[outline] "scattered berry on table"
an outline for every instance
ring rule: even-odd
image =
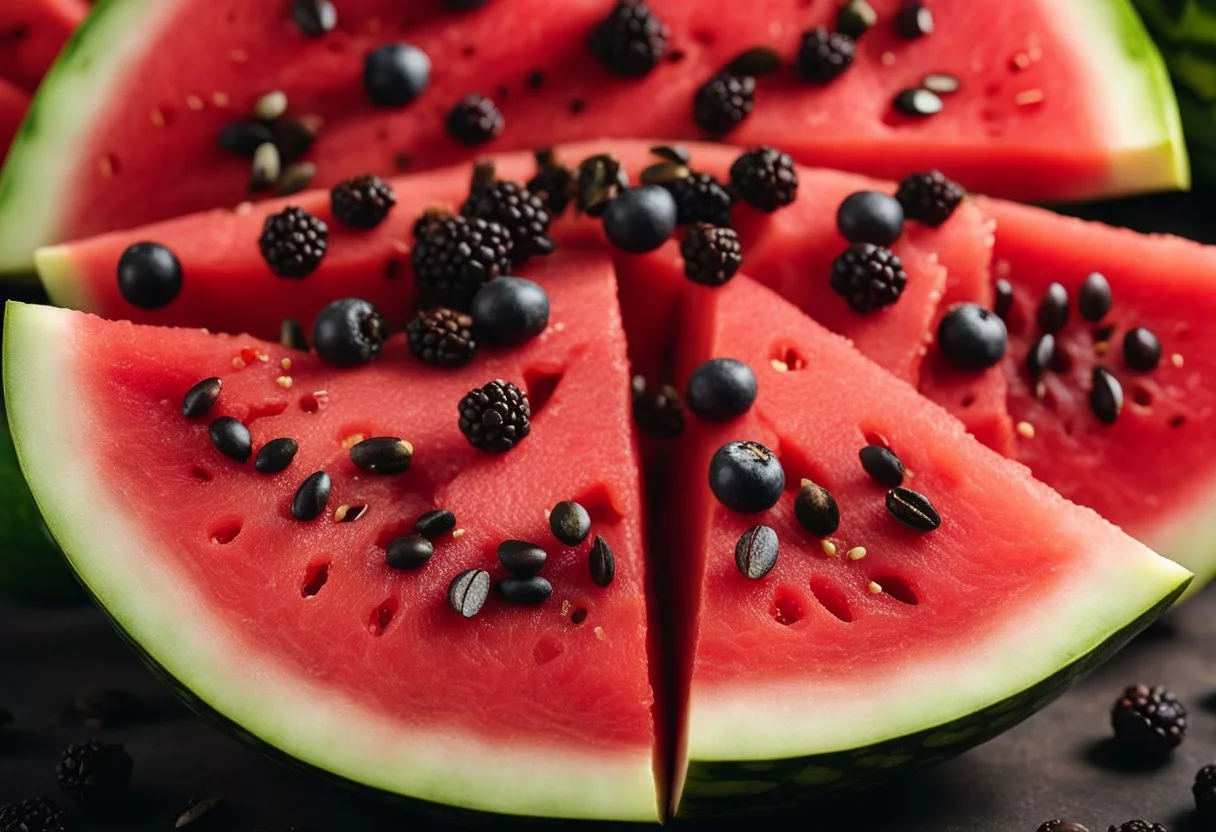
[[[117,278],[120,293],[126,301],[141,309],[160,309],[178,297],[182,287],[183,275],[181,264],[177,257],[169,248],[154,242],[139,242],[128,247],[120,256],[117,268]]]
[[[537,171],[526,183],[527,189],[542,200],[549,210],[551,219],[561,215],[569,203],[574,176],[571,170],[557,161],[551,147],[535,151]]]
[[[599,23],[591,33],[588,43],[590,49],[610,73],[625,77],[641,77],[655,68],[667,52],[669,29],[644,0],[619,0],[606,18]]]
[[[994,366],[1004,357],[1008,346],[1008,335],[1005,323],[997,314],[973,303],[960,303],[951,307],[942,318],[937,329],[936,339],[939,351],[949,364],[957,369],[969,372],[978,372]]]
[[[889,246],[899,239],[903,229],[904,219],[903,207],[895,198],[879,191],[860,191],[851,194],[842,201],[836,213],[837,226],[842,235],[851,243],[869,243],[880,246]]]
[[[530,280],[511,276],[503,276],[486,284],[476,293],[471,306],[471,314],[478,334],[487,340],[500,345],[513,345],[522,343],[542,333],[548,325],[550,313],[550,303],[548,295],[540,285]]]
[[[738,127],[753,110],[756,81],[752,76],[738,76],[727,73],[719,73],[708,80],[695,91],[693,102],[693,121],[701,130],[712,136],[723,136]]]
[[[1167,828],[1163,825],[1158,823],[1141,820],[1130,820],[1117,827],[1113,825],[1110,826],[1108,832],[1168,832]]]
[[[842,32],[829,32],[826,27],[820,26],[803,33],[795,61],[796,70],[799,76],[812,83],[825,84],[835,79],[851,66],[854,59],[856,46],[853,37]]]
[[[23,800],[0,807],[0,832],[65,832],[69,828],[67,816],[54,801],[46,797],[38,797]]]
[[[649,387],[641,377],[635,377],[632,404],[632,411],[635,422],[641,432],[656,439],[671,439],[679,437],[685,429],[685,418],[683,405],[679,395],[674,387],[666,384],[655,388]]]
[[[747,440],[729,442],[721,446],[712,457],[709,468],[709,481],[711,490],[720,503],[733,511],[746,514],[762,512],[772,507],[780,499],[785,483],[784,469],[772,450],[757,442]]]
[[[607,205],[603,214],[604,230],[610,242],[619,249],[631,253],[644,253],[656,249],[669,239],[676,228],[677,212],[675,201],[666,189],[657,185],[641,185],[624,191]]]
[[[703,223],[697,223],[690,228],[680,246],[686,277],[696,283],[707,286],[722,286],[735,276],[742,264],[742,253],[737,234],[733,229],[713,226]]]
[[[855,312],[864,314],[898,302],[907,283],[907,275],[898,256],[886,248],[866,243],[857,243],[849,246],[833,263],[830,284],[834,292],[844,298]]]
[[[56,769],[56,777],[61,790],[86,810],[98,810],[111,808],[126,797],[133,769],[133,760],[121,745],[111,744],[95,739],[84,743],[70,745],[66,748]]]
[[[505,121],[502,114],[492,99],[480,94],[473,93],[465,96],[449,111],[445,122],[448,134],[460,144],[471,147],[483,144],[500,135],[504,129]]]
[[[770,213],[793,202],[796,198],[798,185],[798,174],[792,158],[787,154],[770,147],[763,146],[747,150],[733,162],[730,171],[730,181],[735,193],[741,200],[758,209]]]
[[[494,380],[470,391],[460,402],[458,408],[460,429],[471,445],[485,452],[500,453],[508,451],[530,434],[531,409],[527,394],[512,383],[500,380]]]
[[[281,211],[266,217],[259,241],[260,250],[263,258],[272,271],[279,276],[296,279],[306,277],[318,268],[327,251],[329,229],[327,224],[298,206],[288,206]]]
[[[1197,811],[1202,818],[1208,821],[1216,820],[1216,764],[1208,764],[1199,769],[1196,773],[1192,788],[1192,792],[1195,802]]]
[[[473,320],[470,315],[445,307],[437,307],[420,311],[406,324],[407,343],[412,354],[419,359],[431,365],[445,367],[458,367],[470,361],[476,355],[477,345],[472,333]]]
[[[343,367],[356,366],[370,362],[379,352],[388,330],[376,307],[368,301],[356,298],[343,298],[331,302],[318,313],[313,330],[313,346],[319,357],[331,365]]]
[[[1187,710],[1173,693],[1160,686],[1151,687],[1139,684],[1127,688],[1112,707],[1111,719],[1116,741],[1126,749],[1150,755],[1163,755],[1173,750],[1183,741],[1187,727]]]
[[[392,187],[373,174],[364,174],[349,179],[334,186],[330,193],[331,209],[336,219],[352,227],[362,229],[370,229],[379,225],[387,216],[396,203],[396,197]]]
[[[965,194],[962,188],[939,171],[934,171],[910,174],[900,182],[896,197],[903,207],[905,218],[917,221],[931,227],[939,227],[951,216],[961,202]]]
[[[727,422],[739,417],[750,409],[757,396],[757,379],[751,368],[745,363],[733,358],[716,358],[705,361],[692,371],[687,383],[684,400],[689,410],[706,421]]]
[[[431,71],[431,61],[424,51],[408,43],[387,43],[372,50],[365,55],[363,73],[363,87],[372,103],[380,107],[401,107],[414,101],[423,93],[429,83]]]

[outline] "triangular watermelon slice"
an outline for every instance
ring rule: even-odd
[[[794,805],[810,791],[852,788],[917,762],[944,757],[992,736],[1048,702],[1068,683],[1115,649],[1182,590],[1185,571],[1144,547],[1089,510],[1076,507],[965,433],[959,423],[769,291],[742,277],[721,290],[690,290],[681,347],[681,377],[707,357],[734,357],[754,368],[759,394],[749,412],[727,424],[695,423],[683,439],[666,510],[672,519],[668,591],[679,612],[683,708],[675,801],[679,814],[694,816]],[[750,439],[773,451],[785,470],[786,490],[771,511],[737,514],[716,501],[705,480],[711,458],[721,445]],[[886,491],[863,471],[857,453],[866,443],[882,443],[896,452],[908,470],[903,484],[928,497],[942,518],[939,529],[922,533],[899,523],[883,505]],[[840,530],[821,539],[795,520],[794,499],[804,477],[831,491],[840,510]],[[772,528],[780,544],[776,564],[762,579],[748,579],[736,564],[736,543],[756,523]]]
[[[659,813],[654,697],[651,688],[640,483],[630,426],[627,366],[610,263],[605,256],[559,253],[527,272],[549,292],[552,308],[547,332],[518,350],[486,351],[460,370],[438,370],[413,359],[400,337],[387,343],[376,363],[356,370],[336,370],[311,356],[247,337],[134,326],[52,308],[12,304],[5,325],[6,394],[22,464],[49,525],[84,583],[122,630],[203,708],[285,755],[358,784],[466,809],[545,816],[655,820]],[[539,542],[550,554],[542,573],[554,591],[542,607],[514,606],[492,594],[476,617],[464,619],[445,600],[450,580],[464,569],[485,568],[497,579],[496,545],[509,538]],[[457,427],[457,403],[470,390],[499,377],[531,392],[532,434],[503,456],[475,451]],[[256,450],[275,437],[297,438],[300,450],[285,472],[266,476],[221,454],[208,438],[208,421],[223,414],[245,420]],[[582,502],[615,557],[615,578],[603,588],[591,576],[587,544],[569,549],[554,542],[545,513],[562,499]],[[386,566],[385,544],[412,531],[417,517],[435,508],[454,511],[459,529],[435,538],[433,557],[420,569],[399,572]],[[364,473],[349,458],[351,443],[373,436],[397,436],[413,443],[413,465],[398,477]],[[317,469],[332,478],[332,495],[324,514],[308,523],[288,511],[298,486]],[[182,417],[182,397],[197,382],[214,375],[224,383],[216,406],[201,420]]]
[[[34,247],[239,201],[249,180],[249,160],[224,154],[216,141],[225,126],[250,118],[258,97],[275,90],[288,95],[288,117],[313,116],[324,122],[307,160],[316,163],[316,182],[329,185],[359,169],[385,174],[466,159],[473,152],[447,133],[446,116],[465,94],[489,96],[503,116],[503,129],[482,148],[504,151],[601,136],[705,137],[692,118],[695,91],[742,53],[762,46],[775,50],[783,66],[759,79],[753,113],[724,138],[738,144],[780,144],[805,161],[888,176],[936,165],[977,190],[1020,198],[1061,199],[1186,185],[1188,175],[1173,93],[1159,56],[1127,0],[1023,0],[1013,3],[934,0],[932,34],[910,40],[896,36],[899,0],[872,0],[880,22],[860,39],[849,71],[825,86],[798,80],[791,69],[802,35],[820,24],[834,27],[837,4],[781,0],[742,5],[731,0],[649,0],[654,13],[670,30],[662,61],[644,78],[617,78],[600,65],[586,44],[589,33],[612,11],[615,0],[566,0],[560,4],[491,2],[472,12],[456,13],[437,0],[401,7],[399,0],[349,0],[340,4],[334,31],[311,38],[291,21],[291,3],[250,4],[239,0],[112,0],[99,8],[60,58],[0,181],[0,272],[27,269]],[[429,53],[431,83],[412,105],[396,108],[374,107],[360,82],[368,50],[402,40]],[[943,73],[960,82],[935,116],[907,116],[894,103],[899,94]]]

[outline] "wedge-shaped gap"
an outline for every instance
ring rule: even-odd
[[[386,550],[390,543],[394,540],[414,533],[414,522],[407,520],[400,520],[386,525],[380,529],[375,540],[375,545],[382,550]]]
[[[523,376],[524,385],[529,399],[532,417],[535,418],[549,403],[564,375],[565,367],[547,366],[542,365],[525,370]]]
[[[770,351],[770,360],[774,368],[782,372],[792,372],[804,369],[808,364],[808,360],[805,355],[795,343],[787,339],[782,339],[774,343]]]
[[[1144,408],[1151,408],[1154,403],[1154,392],[1149,386],[1142,382],[1136,382],[1132,388],[1132,399],[1135,404]]]
[[[315,413],[319,411],[321,406],[322,396],[318,396],[316,392],[308,392],[300,396],[298,402],[300,408],[303,412],[310,413]]]
[[[249,405],[247,413],[244,420],[247,425],[258,420],[273,417],[280,415],[286,411],[288,406],[288,402],[284,400],[273,400]]]
[[[791,626],[804,618],[806,613],[806,605],[805,600],[800,593],[790,586],[780,586],[775,591],[769,611],[773,619],[782,626]]]
[[[623,515],[618,509],[613,500],[610,490],[603,483],[598,483],[576,494],[572,499],[586,509],[591,518],[593,533],[598,524],[615,522],[621,519]]]
[[[802,480],[807,479],[829,490],[835,489],[837,485],[827,473],[827,469],[816,462],[795,443],[782,443],[781,448],[772,448],[782,463],[786,478],[785,489],[790,492],[797,492],[801,486]]]
[[[375,637],[381,636],[392,622],[399,608],[399,601],[394,597],[390,597],[372,610],[369,616],[367,625],[369,633]]]
[[[552,661],[562,654],[564,647],[561,643],[551,636],[546,636],[541,637],[535,644],[533,652],[534,659],[538,665],[544,665]]]
[[[823,577],[816,576],[811,579],[810,584],[811,591],[817,602],[832,615],[843,622],[850,623],[855,619],[847,598],[843,590]]]
[[[330,561],[318,561],[309,565],[305,573],[305,577],[301,589],[301,597],[306,598],[315,597],[325,585],[329,578],[330,566]]]
[[[213,473],[207,469],[196,465],[191,468],[190,472],[190,476],[195,480],[202,483],[210,483],[214,478]]]
[[[588,615],[587,607],[580,605],[574,607],[570,614],[570,620],[572,624],[579,625],[585,622]]]
[[[212,542],[218,545],[226,545],[234,541],[243,529],[243,519],[235,516],[219,518],[211,527],[209,537]]]
[[[905,605],[914,606],[919,603],[919,598],[913,587],[904,579],[896,575],[887,573],[872,575],[871,580],[879,585],[884,593]]]

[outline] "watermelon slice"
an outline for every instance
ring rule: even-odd
[[[31,93],[36,89],[65,42],[89,12],[89,5],[81,0],[6,0],[0,7],[0,77]]]
[[[447,12],[438,0],[402,7],[396,0],[351,0],[342,4],[337,30],[309,39],[290,20],[288,4],[250,4],[236,0],[114,0],[99,8],[60,59],[0,180],[0,272],[26,269],[34,247],[239,201],[249,180],[249,160],[227,156],[216,145],[224,126],[249,117],[256,99],[275,89],[288,94],[290,116],[319,116],[325,123],[310,155],[319,184],[330,184],[359,169],[385,174],[455,161],[471,153],[445,133],[445,115],[464,95],[475,92],[493,97],[505,119],[505,130],[487,147],[504,151],[597,136],[663,135],[690,138],[701,136],[690,115],[695,90],[740,53],[758,45],[772,46],[790,63],[802,33],[834,16],[835,4],[780,0],[744,5],[724,0],[652,0],[655,11],[670,27],[669,59],[642,79],[616,79],[599,66],[584,41],[615,0],[568,0],[555,7],[492,3],[472,13]],[[800,82],[788,68],[761,79],[754,113],[727,138],[733,142],[779,144],[805,161],[889,176],[938,165],[977,190],[1020,198],[1059,199],[1184,186],[1188,179],[1175,102],[1161,60],[1126,0],[1025,0],[1014,5],[938,0],[932,5],[937,27],[931,35],[909,42],[894,35],[897,0],[873,0],[881,23],[862,38],[851,69],[826,87]],[[363,57],[372,47],[395,40],[405,40],[428,52],[433,66],[430,86],[412,107],[377,110],[360,88]],[[941,113],[925,119],[902,115],[892,104],[897,94],[934,73],[949,73],[962,82]]]
[[[202,707],[283,754],[342,778],[394,793],[474,810],[545,816],[653,820],[658,817],[656,732],[649,670],[640,486],[631,437],[627,367],[610,263],[603,255],[559,253],[527,272],[551,295],[551,326],[519,350],[485,351],[461,370],[436,370],[412,358],[399,335],[370,367],[337,371],[311,356],[250,338],[134,326],[47,307],[12,304],[5,329],[6,391],[16,443],[35,497],[76,572],[122,630]],[[551,554],[543,572],[555,589],[547,604],[529,609],[491,596],[477,617],[467,620],[447,607],[448,582],[463,569],[486,568],[498,579],[494,547],[509,537],[541,542]],[[514,380],[532,392],[532,434],[505,456],[473,450],[457,428],[456,404],[469,389],[496,378]],[[222,456],[207,437],[209,417],[232,415],[249,424],[256,447],[282,435],[300,440],[299,452],[285,472],[268,477]],[[579,500],[615,555],[615,580],[597,587],[589,572],[587,546],[567,548],[553,542],[545,511],[565,499]],[[418,571],[394,571],[385,565],[385,544],[413,530],[415,518],[437,507],[454,511],[461,530],[435,539],[435,555]],[[405,437],[415,448],[411,470],[398,477],[370,475],[351,465],[347,450],[359,437]],[[328,470],[334,486],[326,513],[308,524],[293,519],[288,509],[298,485],[315,470]],[[208,418],[190,421],[181,414],[182,395],[198,380],[215,375],[224,382],[220,399]]]
[[[747,413],[726,425],[696,422],[682,440],[669,507],[672,514],[672,603],[679,604],[683,707],[677,773],[688,764],[681,797],[678,779],[674,801],[681,815],[700,816],[794,805],[810,791],[851,788],[926,759],[939,759],[991,737],[1047,702],[1126,639],[1182,590],[1186,574],[1087,509],[1074,506],[963,432],[962,425],[773,294],[743,277],[717,292],[693,287],[682,319],[681,378],[708,356],[730,356],[748,363],[758,376],[759,397]],[[747,438],[774,451],[785,470],[786,492],[772,510],[754,516],[734,513],[715,500],[705,482],[710,459],[722,444]],[[929,497],[943,520],[934,532],[913,531],[887,514],[882,487],[862,471],[857,452],[868,441],[892,447],[907,467],[906,485]],[[794,496],[803,477],[831,490],[840,509],[840,530],[824,539],[806,531],[794,517]],[[759,581],[746,578],[736,566],[736,542],[757,522],[775,529],[780,548],[774,569]]]
[[[28,94],[11,82],[0,77],[0,157],[5,151],[16,134],[27,109],[29,102]]]

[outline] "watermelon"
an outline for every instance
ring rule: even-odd
[[[89,5],[83,0],[6,0],[0,8],[0,77],[29,92],[34,92],[64,44],[89,11]]]
[[[1018,198],[1064,199],[1184,186],[1188,179],[1175,102],[1160,58],[1126,0],[1031,0],[1000,4],[936,0],[934,33],[910,42],[895,36],[897,0],[874,0],[880,24],[862,36],[852,68],[827,86],[802,83],[789,68],[803,32],[832,20],[834,4],[776,0],[755,4],[653,0],[653,10],[669,28],[666,59],[642,78],[617,78],[604,69],[584,42],[615,0],[568,0],[558,6],[493,3],[471,12],[455,13],[436,0],[401,8],[395,0],[351,0],[340,5],[338,28],[312,39],[291,22],[289,5],[204,0],[111,0],[98,9],[60,57],[0,178],[0,272],[26,270],[34,247],[238,202],[247,189],[249,161],[222,153],[216,141],[224,127],[250,117],[258,97],[275,90],[287,93],[289,118],[312,115],[324,123],[308,156],[318,184],[329,185],[359,169],[383,174],[467,159],[471,151],[446,133],[446,114],[468,93],[492,97],[506,126],[485,148],[500,151],[592,137],[655,134],[692,139],[703,135],[692,119],[694,91],[741,53],[762,45],[776,51],[788,67],[760,80],[755,111],[725,138],[738,144],[777,143],[805,161],[888,176],[935,164],[977,190]],[[412,106],[375,108],[360,86],[367,51],[399,39],[425,50],[433,64],[429,87]],[[962,82],[938,116],[904,116],[892,102],[934,73],[947,73]]]
[[[29,97],[27,93],[8,80],[0,77],[0,156],[7,149],[11,141],[16,134],[29,103]]]

